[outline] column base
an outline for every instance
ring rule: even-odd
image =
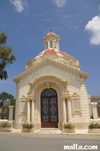
[[[68,123],[73,123],[72,120],[69,120]]]

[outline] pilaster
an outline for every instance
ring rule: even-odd
[[[62,92],[62,98],[63,98],[63,111],[64,113],[63,113],[64,115],[63,115],[63,122],[67,122],[68,121],[70,123],[72,122],[72,109],[71,109],[71,98],[70,97],[69,91],[67,90],[66,91]],[[67,115],[68,115],[68,119],[67,119]],[[67,103],[65,101],[67,101]],[[66,110],[66,108],[68,109]],[[67,106],[66,106],[67,105]],[[67,119],[67,120],[66,119]]]
[[[31,114],[32,120],[31,118],[33,124],[34,122],[34,103],[35,99],[36,98],[32,99],[32,116]]]
[[[98,118],[97,107],[97,102],[93,102],[91,103],[93,115],[93,119],[97,119]]]
[[[63,123],[66,123],[66,107],[65,98],[63,98]]]
[[[12,121],[13,120],[13,116],[14,106],[9,106],[9,120]]]
[[[27,122],[30,123],[30,100],[27,100]]]
[[[72,123],[72,116],[71,105],[71,101],[69,97],[67,100],[67,104],[68,116],[68,123]]]

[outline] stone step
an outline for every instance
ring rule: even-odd
[[[12,132],[15,133],[21,133],[22,130],[20,129],[13,129],[12,127]]]
[[[79,129],[75,130],[75,133],[78,134],[88,134],[88,129],[80,129],[78,130]]]
[[[61,134],[62,132],[62,131],[56,128],[42,128],[39,130],[37,130],[33,133],[40,134]]]

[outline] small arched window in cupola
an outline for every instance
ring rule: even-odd
[[[54,48],[56,48],[56,41],[54,41]]]
[[[45,42],[45,49],[48,49],[48,42]]]
[[[50,48],[52,48],[52,41],[50,41]]]

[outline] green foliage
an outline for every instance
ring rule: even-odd
[[[15,97],[13,95],[6,92],[2,92],[1,94],[0,92],[0,101],[5,102],[3,101],[8,101],[9,99],[13,99]]]
[[[5,92],[1,92],[3,93],[0,93],[0,107],[2,107],[2,118],[4,118],[8,119],[9,111],[9,106],[11,105],[15,106],[15,103],[16,101],[13,95]],[[14,111],[15,113],[15,110]]]
[[[0,124],[0,128],[7,128],[11,127],[11,124],[7,122],[3,122],[1,123]]]
[[[4,79],[6,80],[8,77],[7,71],[5,70],[6,66],[13,63],[13,61],[17,60],[16,59],[14,55],[12,55],[12,48],[7,46],[5,46],[7,39],[8,36],[3,32],[4,33],[0,33],[0,78],[1,80]]]
[[[10,105],[11,105],[15,106],[15,102],[16,102],[15,98],[11,98],[13,99],[10,99]]]
[[[31,129],[33,128],[33,124],[29,123],[26,123],[22,124],[23,129],[24,128]]]
[[[6,92],[2,92],[1,94],[0,92],[0,102],[4,102],[5,101],[6,102],[10,100],[10,105],[15,105],[15,99],[13,95]]]
[[[89,128],[90,129],[100,129],[100,124],[96,123],[92,123],[88,126]]]
[[[66,124],[64,124],[64,129],[73,129],[75,126],[70,123]]]

